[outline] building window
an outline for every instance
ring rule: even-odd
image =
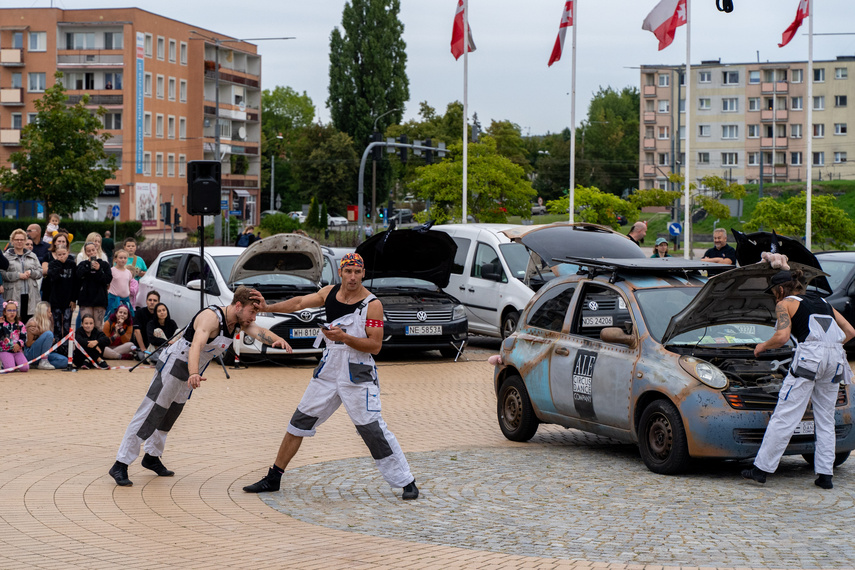
[[[155,176],[163,176],[163,153],[156,153],[155,164]]]
[[[150,112],[144,112],[144,136],[151,137],[152,131],[152,116]]]
[[[698,74],[698,82],[701,83],[710,83],[711,81],[711,72],[709,71],[699,71]]]
[[[164,118],[163,114],[156,114],[156,138],[164,138]]]
[[[844,80],[848,78],[848,68],[842,67],[837,67],[839,68],[835,68],[835,79],[838,80]]]
[[[737,85],[739,82],[739,71],[724,71],[722,77],[722,81],[724,85]]]
[[[813,96],[813,110],[825,110],[825,96]]]
[[[722,125],[722,139],[734,139],[738,138],[738,125]]]
[[[11,113],[11,128],[17,130],[21,130],[23,127],[23,117],[21,113]]]
[[[105,73],[105,78],[104,89],[112,89],[121,90],[123,87],[123,74],[120,72],[112,72],[108,73]]]
[[[709,98],[699,98],[699,107],[698,105],[699,110],[710,110],[711,108],[711,99]]]
[[[814,78],[814,82],[816,83],[820,83],[825,81],[825,72],[824,68],[815,68],[813,71]]]
[[[840,164],[838,163],[843,163],[847,162],[847,152],[835,152],[834,155],[834,162]]]
[[[104,122],[104,128],[107,130],[122,130],[122,113],[118,112],[116,113],[106,113],[103,118]]]
[[[82,32],[69,32],[65,34],[66,36],[66,44],[65,49],[70,50],[91,49],[95,49],[95,32],[90,32],[86,33]]]
[[[175,177],[175,155],[170,152],[167,156],[167,177]]]
[[[749,84],[759,84],[761,80],[761,75],[759,70],[752,70],[754,71],[749,71]]]
[[[845,135],[849,132],[848,131],[847,123],[835,123],[835,135]]]
[[[847,95],[836,95],[835,98],[835,107],[846,107],[847,105],[848,99]]]
[[[182,103],[187,101],[187,81],[182,79],[179,83],[179,99]]]
[[[46,32],[29,32],[28,38],[29,40],[29,45],[28,50],[32,52],[43,52],[47,50],[46,41]]]
[[[662,166],[666,166],[670,165],[670,154],[668,153],[658,153],[658,165]]]
[[[167,121],[167,135],[169,139],[175,139],[175,116],[169,115]]]
[[[698,126],[698,136],[701,137],[709,137],[711,129],[710,130],[710,125],[706,124],[702,124]]]
[[[722,112],[736,112],[738,109],[738,98],[722,98]]]
[[[761,111],[760,102],[760,98],[756,97],[748,98],[748,111]]]
[[[790,164],[793,166],[800,166],[802,163],[802,152],[791,152],[790,155]]]
[[[791,97],[791,110],[798,111],[803,110],[803,97],[801,96]]]
[[[168,80],[168,99],[171,101],[175,101],[176,82],[175,78],[171,77]]]
[[[10,87],[14,89],[18,89],[22,88],[22,72],[13,72],[11,75],[11,83]]]
[[[152,57],[153,53],[153,38],[152,34],[145,34],[144,49],[144,53],[146,57]]]
[[[183,154],[179,154],[178,161],[178,177],[186,177],[186,156]]]
[[[791,124],[790,128],[791,130],[791,138],[802,138],[802,124]]]
[[[748,124],[747,127],[747,138],[760,138],[760,125],[754,124]]]
[[[791,72],[791,78],[792,76],[791,83],[803,83],[803,77],[804,69],[792,69]]]
[[[45,72],[32,72],[28,74],[28,92],[41,92],[45,91],[46,87],[46,76]]]
[[[682,124],[679,128],[679,137],[681,140],[685,140],[686,136],[685,135],[685,126],[682,126]]]
[[[738,165],[738,153],[732,152],[722,152],[721,155],[721,159],[722,165],[727,166],[734,166]]]
[[[179,117],[179,139],[183,141],[186,137],[186,118],[184,117]]]
[[[824,153],[825,152],[822,151],[818,152],[813,152],[813,163],[811,163],[815,166],[822,166],[825,164],[824,159]]]
[[[152,97],[152,74],[147,72],[146,71],[144,78],[144,93],[145,97]]]
[[[38,123],[38,117],[37,113],[28,113],[27,116],[27,124],[34,124]]]
[[[157,59],[164,60],[165,52],[165,38],[158,35],[157,42]]]
[[[144,152],[143,157],[143,174],[147,176],[151,175],[151,152]]]
[[[699,152],[698,155],[698,164],[704,164],[706,165],[710,163],[710,156],[709,152]]]
[[[168,45],[168,61],[174,63],[175,63],[176,59],[176,49],[177,45],[175,40],[170,39]]]
[[[180,55],[180,63],[183,65],[187,65],[187,43],[183,42],[180,42],[180,47],[179,51]]]
[[[685,99],[680,99],[679,104],[679,112],[681,113],[685,113]]]
[[[670,84],[670,74],[659,74],[658,77],[658,86],[661,87],[668,87]]]
[[[658,112],[661,113],[668,113],[670,110],[670,101],[666,100],[659,100],[658,103]]]
[[[105,50],[119,50],[123,49],[123,36],[122,32],[105,32],[104,37]]]
[[[11,49],[24,49],[24,37],[23,32],[12,32],[12,40]]]
[[[165,79],[163,75],[157,75],[156,82],[156,97],[163,100],[164,96]]]
[[[658,130],[658,138],[661,140],[665,139],[669,139],[670,135],[670,128],[667,126],[659,126],[657,130]]]
[[[747,164],[750,166],[755,166],[759,165],[760,161],[760,152],[748,152],[747,155]]]
[[[649,125],[645,127],[645,138],[649,139],[654,137],[654,127]]]
[[[823,138],[825,133],[824,124],[814,124],[813,127],[813,137],[816,138]]]

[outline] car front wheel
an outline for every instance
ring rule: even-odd
[[[849,457],[851,452],[849,450],[844,452],[839,452],[835,454],[835,458],[833,464],[834,468],[844,463]],[[801,455],[810,465],[814,465],[815,454],[811,453],[806,453]]]
[[[639,443],[640,453],[645,464],[651,471],[661,474],[677,474],[684,470],[688,465],[690,458],[688,453],[687,440],[684,427],[678,410],[671,402],[664,400],[656,400],[647,406],[641,415],[639,434]]]
[[[530,440],[537,431],[539,422],[535,414],[522,378],[516,375],[508,377],[502,385],[498,395],[497,410],[499,425],[505,437],[511,441],[524,442]]]
[[[510,311],[502,318],[501,336],[502,340],[506,338],[516,330],[519,319],[519,313],[516,311]]]

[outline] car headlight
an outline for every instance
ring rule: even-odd
[[[465,308],[461,305],[456,305],[453,310],[452,320],[456,320],[463,319],[465,316]]]
[[[715,389],[724,389],[728,384],[728,380],[726,376],[720,369],[706,361],[690,356],[682,356],[679,360],[681,367],[692,376],[704,384]]]

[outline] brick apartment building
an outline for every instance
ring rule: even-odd
[[[182,216],[181,226],[195,227],[200,220],[187,218],[187,161],[216,159],[215,124],[219,119],[222,166],[222,199],[233,209],[239,205],[251,223],[258,222],[260,164],[261,60],[254,45],[136,8],[65,10],[56,8],[0,9],[0,163],[7,164],[10,153],[19,149],[20,129],[35,117],[34,101],[55,81],[55,70],[60,70],[71,102],[79,101],[83,94],[88,94],[90,108],[105,107],[104,130],[112,135],[105,148],[121,165],[114,179],[108,180],[95,208],[75,214],[75,219],[104,220],[118,204],[121,220],[142,220],[145,232],[163,231],[158,204],[169,201]],[[0,197],[0,214],[9,217],[36,215],[41,206],[35,202],[4,201]],[[219,114],[215,104],[219,83]],[[219,55],[219,74],[215,63]]]
[[[855,124],[855,57],[845,57],[813,63],[813,101],[807,101],[807,62],[727,63],[706,60],[691,68],[692,101],[686,104],[685,66],[641,66],[641,115],[639,188],[668,187],[667,175],[691,161],[690,177],[696,182],[709,174],[742,183],[757,183],[760,179],[760,165],[762,152],[764,182],[806,181],[808,159],[813,159],[813,180],[855,179],[855,163],[848,161],[848,152],[855,154],[855,139],[848,132],[848,124]],[[685,157],[685,111],[691,112],[691,156]],[[813,134],[812,157],[807,157],[807,137]],[[812,125],[807,125],[807,107],[812,106]]]

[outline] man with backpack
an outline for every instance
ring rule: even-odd
[[[254,226],[247,226],[243,232],[239,234],[235,244],[236,247],[247,247],[253,243],[257,239],[253,232]]]

